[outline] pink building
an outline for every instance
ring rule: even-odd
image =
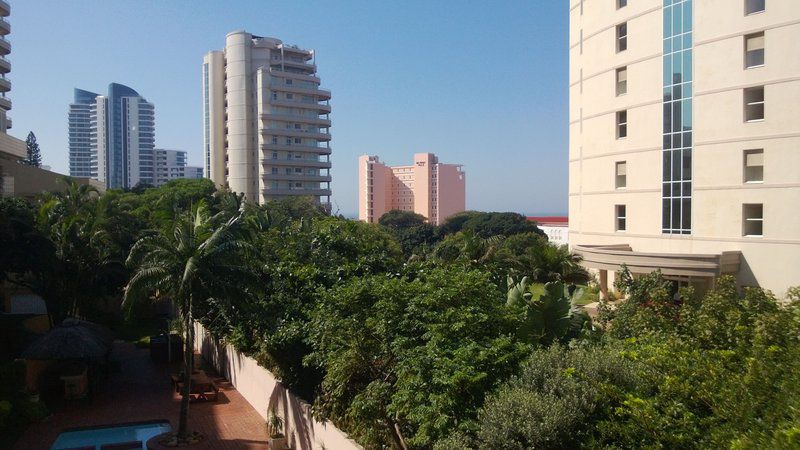
[[[377,223],[382,215],[391,210],[411,211],[425,216],[431,224],[441,224],[447,217],[465,210],[465,174],[461,165],[439,163],[437,157],[430,153],[416,153],[412,165],[391,167],[381,163],[378,157],[365,155],[359,157],[359,219],[369,223]]]

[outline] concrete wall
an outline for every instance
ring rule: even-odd
[[[244,355],[229,345],[221,344],[205,331],[201,325],[195,324],[195,346],[205,360],[213,364],[221,375],[228,379],[245,399],[253,406],[266,421],[273,407],[284,420],[284,430],[291,448],[298,450],[326,449],[347,450],[363,449],[330,422],[321,422],[313,418],[310,405],[288,391],[272,373],[257,364],[254,359]]]

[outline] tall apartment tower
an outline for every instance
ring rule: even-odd
[[[154,149],[155,175],[154,186],[160,186],[173,179],[190,178],[203,178],[203,168],[187,165],[187,151],[163,149]]]
[[[10,54],[11,49],[11,45],[5,37],[11,32],[11,28],[7,18],[10,14],[10,6],[8,2],[0,0],[0,132],[6,133],[7,129],[11,128],[11,120],[7,117],[7,113],[11,108],[11,101],[7,98],[7,94],[11,89],[11,82],[6,78],[11,70],[11,64],[5,57]]]
[[[155,130],[154,105],[148,102],[134,90],[121,84],[111,83],[106,97],[89,91],[74,89],[74,100],[69,109],[69,138],[70,176],[89,177],[104,182],[108,188],[131,188],[140,183],[147,184],[155,184],[154,152]]]
[[[465,210],[465,173],[461,165],[440,163],[435,155],[430,153],[416,153],[412,165],[404,166],[388,166],[380,162],[377,156],[364,155],[359,158],[359,219],[369,223],[377,223],[382,215],[391,210],[411,211],[420,214],[428,219],[429,223],[439,225],[452,215]]]
[[[800,9],[796,0],[607,0],[570,0],[569,235],[572,248],[584,257],[584,265],[597,271],[604,293],[624,262],[635,274],[659,269],[679,284],[692,284],[702,291],[711,287],[720,274],[735,274],[740,285],[765,287],[782,297],[789,286],[800,284],[800,122],[796,111],[800,93]]]
[[[203,60],[204,135],[205,173],[217,185],[244,194],[249,201],[261,203],[290,196],[313,196],[325,205],[330,203],[330,153],[330,91],[321,89],[313,51],[286,44],[275,38],[259,37],[241,30],[227,34],[225,50],[209,52]]]

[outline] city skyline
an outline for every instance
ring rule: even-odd
[[[225,6],[206,2],[146,3],[145,8],[122,2],[64,4],[52,1],[31,1],[14,5],[13,44],[15,48],[12,100],[18,105],[12,112],[14,136],[23,136],[33,129],[40,141],[45,162],[61,172],[67,173],[67,132],[63,125],[73,87],[101,86],[109,80],[120,80],[135,87],[158,107],[158,146],[188,150],[190,165],[202,165],[202,108],[200,60],[209,49],[222,48],[226,33],[242,28],[314,50],[326,88],[335,93],[333,101],[333,210],[353,217],[357,210],[357,157],[363,153],[380,154],[388,162],[402,161],[408,152],[433,152],[445,160],[459,160],[472,175],[466,203],[469,209],[563,214],[567,211],[566,4],[533,5],[520,1],[489,8],[454,9],[415,1],[405,6],[349,2],[335,7],[317,2],[270,6],[268,20],[259,2],[241,2]],[[131,43],[123,49],[113,42],[118,37]],[[53,67],[61,68],[59,78],[46,74]],[[77,21],[84,25],[76,29],[68,24]],[[97,39],[107,33],[115,39]]]

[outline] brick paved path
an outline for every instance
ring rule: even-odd
[[[168,419],[176,430],[179,412],[180,398],[174,391],[169,378],[170,368],[165,365],[157,365],[152,362],[147,349],[136,349],[132,344],[117,342],[111,358],[120,361],[121,371],[112,375],[104,381],[91,401],[73,402],[55,406],[54,414],[43,422],[29,427],[13,448],[21,450],[49,449],[58,435],[67,428],[126,423],[158,419]],[[194,402],[189,405],[190,429],[203,433],[206,437],[205,442],[190,449],[267,449],[267,437],[264,421],[254,408],[225,380],[214,378],[221,390],[217,402]]]

